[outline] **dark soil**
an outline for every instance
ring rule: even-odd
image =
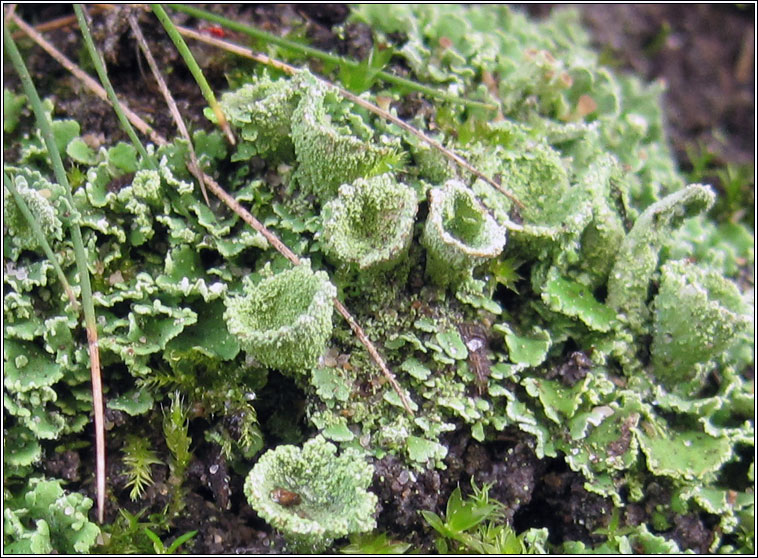
[[[665,100],[673,148],[684,170],[688,169],[687,148],[700,141],[716,154],[720,163],[753,163],[755,150],[754,69],[754,5],[585,5],[579,6],[600,52],[620,69],[634,71],[649,80],[662,79],[669,85]],[[417,511],[425,509],[442,513],[449,494],[459,484],[465,493],[472,476],[478,484],[493,483],[491,494],[507,505],[506,517],[519,531],[531,527],[549,527],[552,542],[579,540],[593,542],[592,531],[608,524],[611,503],[583,489],[583,478],[570,470],[561,459],[537,459],[530,439],[520,432],[503,433],[500,439],[484,444],[471,439],[463,429],[445,440],[448,446],[447,469],[414,475],[398,459],[389,456],[377,462],[373,489],[379,497],[378,529],[397,539],[413,543],[415,549],[433,550],[433,536]],[[243,475],[228,468],[215,445],[199,445],[184,485],[186,509],[172,527],[174,536],[198,528],[199,534],[184,548],[194,553],[267,553],[283,551],[283,541],[250,509],[242,493]],[[175,128],[137,50],[126,19],[127,6],[95,13],[91,5],[94,38],[104,51],[114,86],[123,100],[167,138],[175,135]],[[347,5],[211,5],[208,9],[281,35],[297,29],[315,46],[358,58],[366,57],[372,46],[371,30],[363,25],[349,25],[341,39],[331,29],[349,15]],[[109,143],[126,139],[109,107],[83,90],[82,86],[54,61],[27,40],[20,41],[26,60],[40,91],[55,97],[57,116],[74,117],[95,140]],[[201,110],[206,105],[187,69],[151,14],[135,9],[154,54],[164,69],[181,111],[193,129],[211,127]],[[121,507],[135,513],[147,505],[148,513],[160,512],[172,496],[166,466],[153,466],[154,485],[137,505],[130,501],[124,479],[120,438],[129,426],[128,417],[110,417],[114,429],[108,434],[109,522]],[[47,454],[46,473],[68,480],[72,489],[83,488],[94,500],[93,457],[89,449]],[[705,552],[713,536],[704,518],[690,515],[673,517],[669,534],[682,548]],[[225,72],[238,62],[194,42],[191,46],[215,91],[227,88]],[[28,23],[37,24],[72,14],[70,5],[21,5],[16,9]],[[69,25],[44,33],[47,38],[75,62],[80,60],[80,40],[75,26]],[[648,501],[629,506],[624,521],[630,524],[646,521],[656,504],[656,491],[651,489]],[[582,355],[572,355],[556,375],[570,384],[583,374]],[[174,22],[196,28],[202,23],[174,12]],[[19,89],[16,77],[7,64],[4,71],[7,87]],[[151,433],[154,448],[163,448],[162,458],[169,457],[160,433]],[[526,8],[538,17],[553,9],[546,5],[531,5]],[[427,101],[415,94],[409,101],[423,108]],[[228,38],[245,44],[244,38],[230,34]]]

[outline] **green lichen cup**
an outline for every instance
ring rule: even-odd
[[[488,259],[496,257],[501,253],[506,241],[505,229],[494,220],[479,203],[473,192],[458,180],[453,179],[446,182],[443,187],[433,188],[429,193],[429,212],[421,241],[427,251],[426,274],[438,285],[443,286],[460,283],[471,277],[474,268]]]
[[[745,305],[736,286],[714,271],[705,269],[683,260],[666,263],[661,270],[661,286],[654,302],[654,331],[651,352],[654,375],[667,388],[683,395],[692,395],[701,387],[706,370],[701,366],[726,350],[737,334],[749,326],[750,318],[745,309]]]
[[[341,109],[338,95],[334,89],[326,86],[306,70],[297,74],[295,79],[303,90],[300,101],[292,116],[292,139],[298,164],[293,177],[302,191],[313,195],[323,203],[335,197],[341,185],[371,174],[378,174],[377,169],[387,170],[396,164],[398,157],[396,148],[373,140],[374,130],[357,115]]]
[[[272,155],[279,158],[288,159],[294,157],[294,147],[290,138],[291,119],[299,99],[299,92],[291,80],[283,79],[272,81],[265,74],[253,83],[246,84],[236,91],[224,94],[221,99],[221,107],[231,124],[238,129],[241,142],[237,154],[233,155],[232,160],[245,160],[255,155],[263,156]],[[208,116],[215,119],[209,111]]]
[[[373,477],[373,468],[358,451],[350,448],[337,455],[337,447],[319,435],[305,443],[302,448],[291,445],[282,445],[265,453],[257,462],[246,479],[244,492],[251,506],[273,527],[282,532],[296,552],[322,552],[337,538],[350,534],[372,531],[376,525],[373,515],[377,501],[377,496],[367,490]]]
[[[324,206],[323,213],[328,216],[324,222],[322,235],[325,253],[333,260],[351,268],[356,268],[360,271],[369,270],[388,270],[401,261],[409,248],[417,206],[415,192],[405,184],[397,182],[390,173],[367,179],[358,179],[351,184],[342,185],[336,198]]]
[[[336,289],[324,271],[313,272],[307,259],[302,264],[264,279],[256,285],[247,285],[243,295],[227,298],[224,317],[230,333],[238,337],[242,347],[251,355],[265,366],[287,372],[304,372],[316,365],[319,357],[324,351],[332,329],[333,300],[336,295]]]

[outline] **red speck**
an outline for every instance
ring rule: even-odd
[[[205,34],[208,34],[218,38],[225,38],[227,35],[225,30],[221,26],[217,25],[210,25],[204,26],[199,27],[199,31]]]

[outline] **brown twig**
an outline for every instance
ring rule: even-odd
[[[202,172],[203,179],[210,190],[241,218],[255,230],[261,233],[274,248],[294,264],[299,265],[301,260],[279,238],[239,204],[239,202],[218,185],[214,179]],[[414,414],[404,392],[399,385],[376,348],[360,326],[342,303],[336,297],[333,302],[337,310],[346,320],[354,332],[388,380],[393,388],[397,392],[406,411],[410,414]],[[88,78],[82,80],[84,84],[99,96],[98,90],[105,94],[99,85],[65,57],[30,27],[18,18],[14,18],[19,27],[41,46],[56,60],[77,77],[82,74]],[[168,142],[156,131],[150,129],[150,139],[160,146]],[[126,115],[135,126],[139,128],[136,121],[142,121],[138,116],[124,107]],[[40,41],[45,41],[45,47]]]
[[[739,54],[736,61],[734,73],[739,83],[747,83],[750,78],[751,74],[754,74],[755,31],[754,27],[749,27],[745,32]]]
[[[33,27],[37,32],[45,32],[73,25],[77,23],[75,14],[70,16],[64,16],[45,22],[38,24]],[[95,14],[113,8],[110,5],[96,4],[89,8],[88,12],[91,14]],[[25,33],[19,31],[13,34],[13,38],[15,39],[23,35]]]
[[[447,158],[489,184],[502,193],[523,210],[524,204],[503,186],[474,167],[459,155],[445,147],[439,142],[390,113],[338,86],[320,79],[328,85],[336,88],[340,95],[364,108],[393,123],[430,145],[441,153]],[[254,52],[250,49],[231,42],[204,35],[186,27],[177,26],[177,30],[183,35],[194,39],[226,50],[281,70],[291,75],[297,72],[297,68],[263,54]]]
[[[363,330],[346,308],[339,300],[335,298],[334,305],[337,310],[348,323],[355,334],[361,342],[366,348],[370,355],[378,365],[396,393],[398,394],[405,409],[410,415],[414,415],[404,391],[397,382],[395,376],[389,369],[381,356],[378,352],[373,344],[368,338]]]
[[[157,64],[143,35],[135,15],[130,12],[128,19],[133,32],[162,93],[181,136],[187,141],[190,160],[188,165],[188,169],[199,182],[200,188],[206,204],[210,206],[205,184],[190,136],[175,101],[162,76],[158,68]]]
[[[7,23],[15,14],[15,13],[17,5],[16,3],[10,3],[12,4],[8,4],[4,11],[4,16],[3,14],[4,22]],[[16,37],[14,36],[14,41]]]

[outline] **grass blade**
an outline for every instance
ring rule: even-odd
[[[98,517],[99,523],[103,522],[105,498],[105,447],[103,399],[95,314],[86,255],[79,225],[75,220],[71,227],[72,238],[81,289],[86,331],[88,339],[92,385],[96,441],[96,474]],[[76,207],[63,164],[53,136],[52,126],[43,108],[39,96],[21,55],[5,24],[3,30],[5,50],[18,74],[36,117],[37,123],[44,139],[57,181],[63,187],[71,207]]]
[[[94,44],[83,8],[80,4],[74,4],[74,8],[77,18],[87,49],[96,69],[101,82],[107,93],[114,110],[117,115],[122,127],[144,160],[148,163],[151,168],[155,169],[156,165],[152,158],[148,154],[123,111],[122,108],[108,77],[103,60],[96,48]]]
[[[214,94],[192,54],[189,48],[179,33],[168,15],[160,4],[152,4],[151,7],[184,60],[199,86],[204,97],[213,111],[230,144],[235,145],[235,139],[230,127],[216,99]]]

